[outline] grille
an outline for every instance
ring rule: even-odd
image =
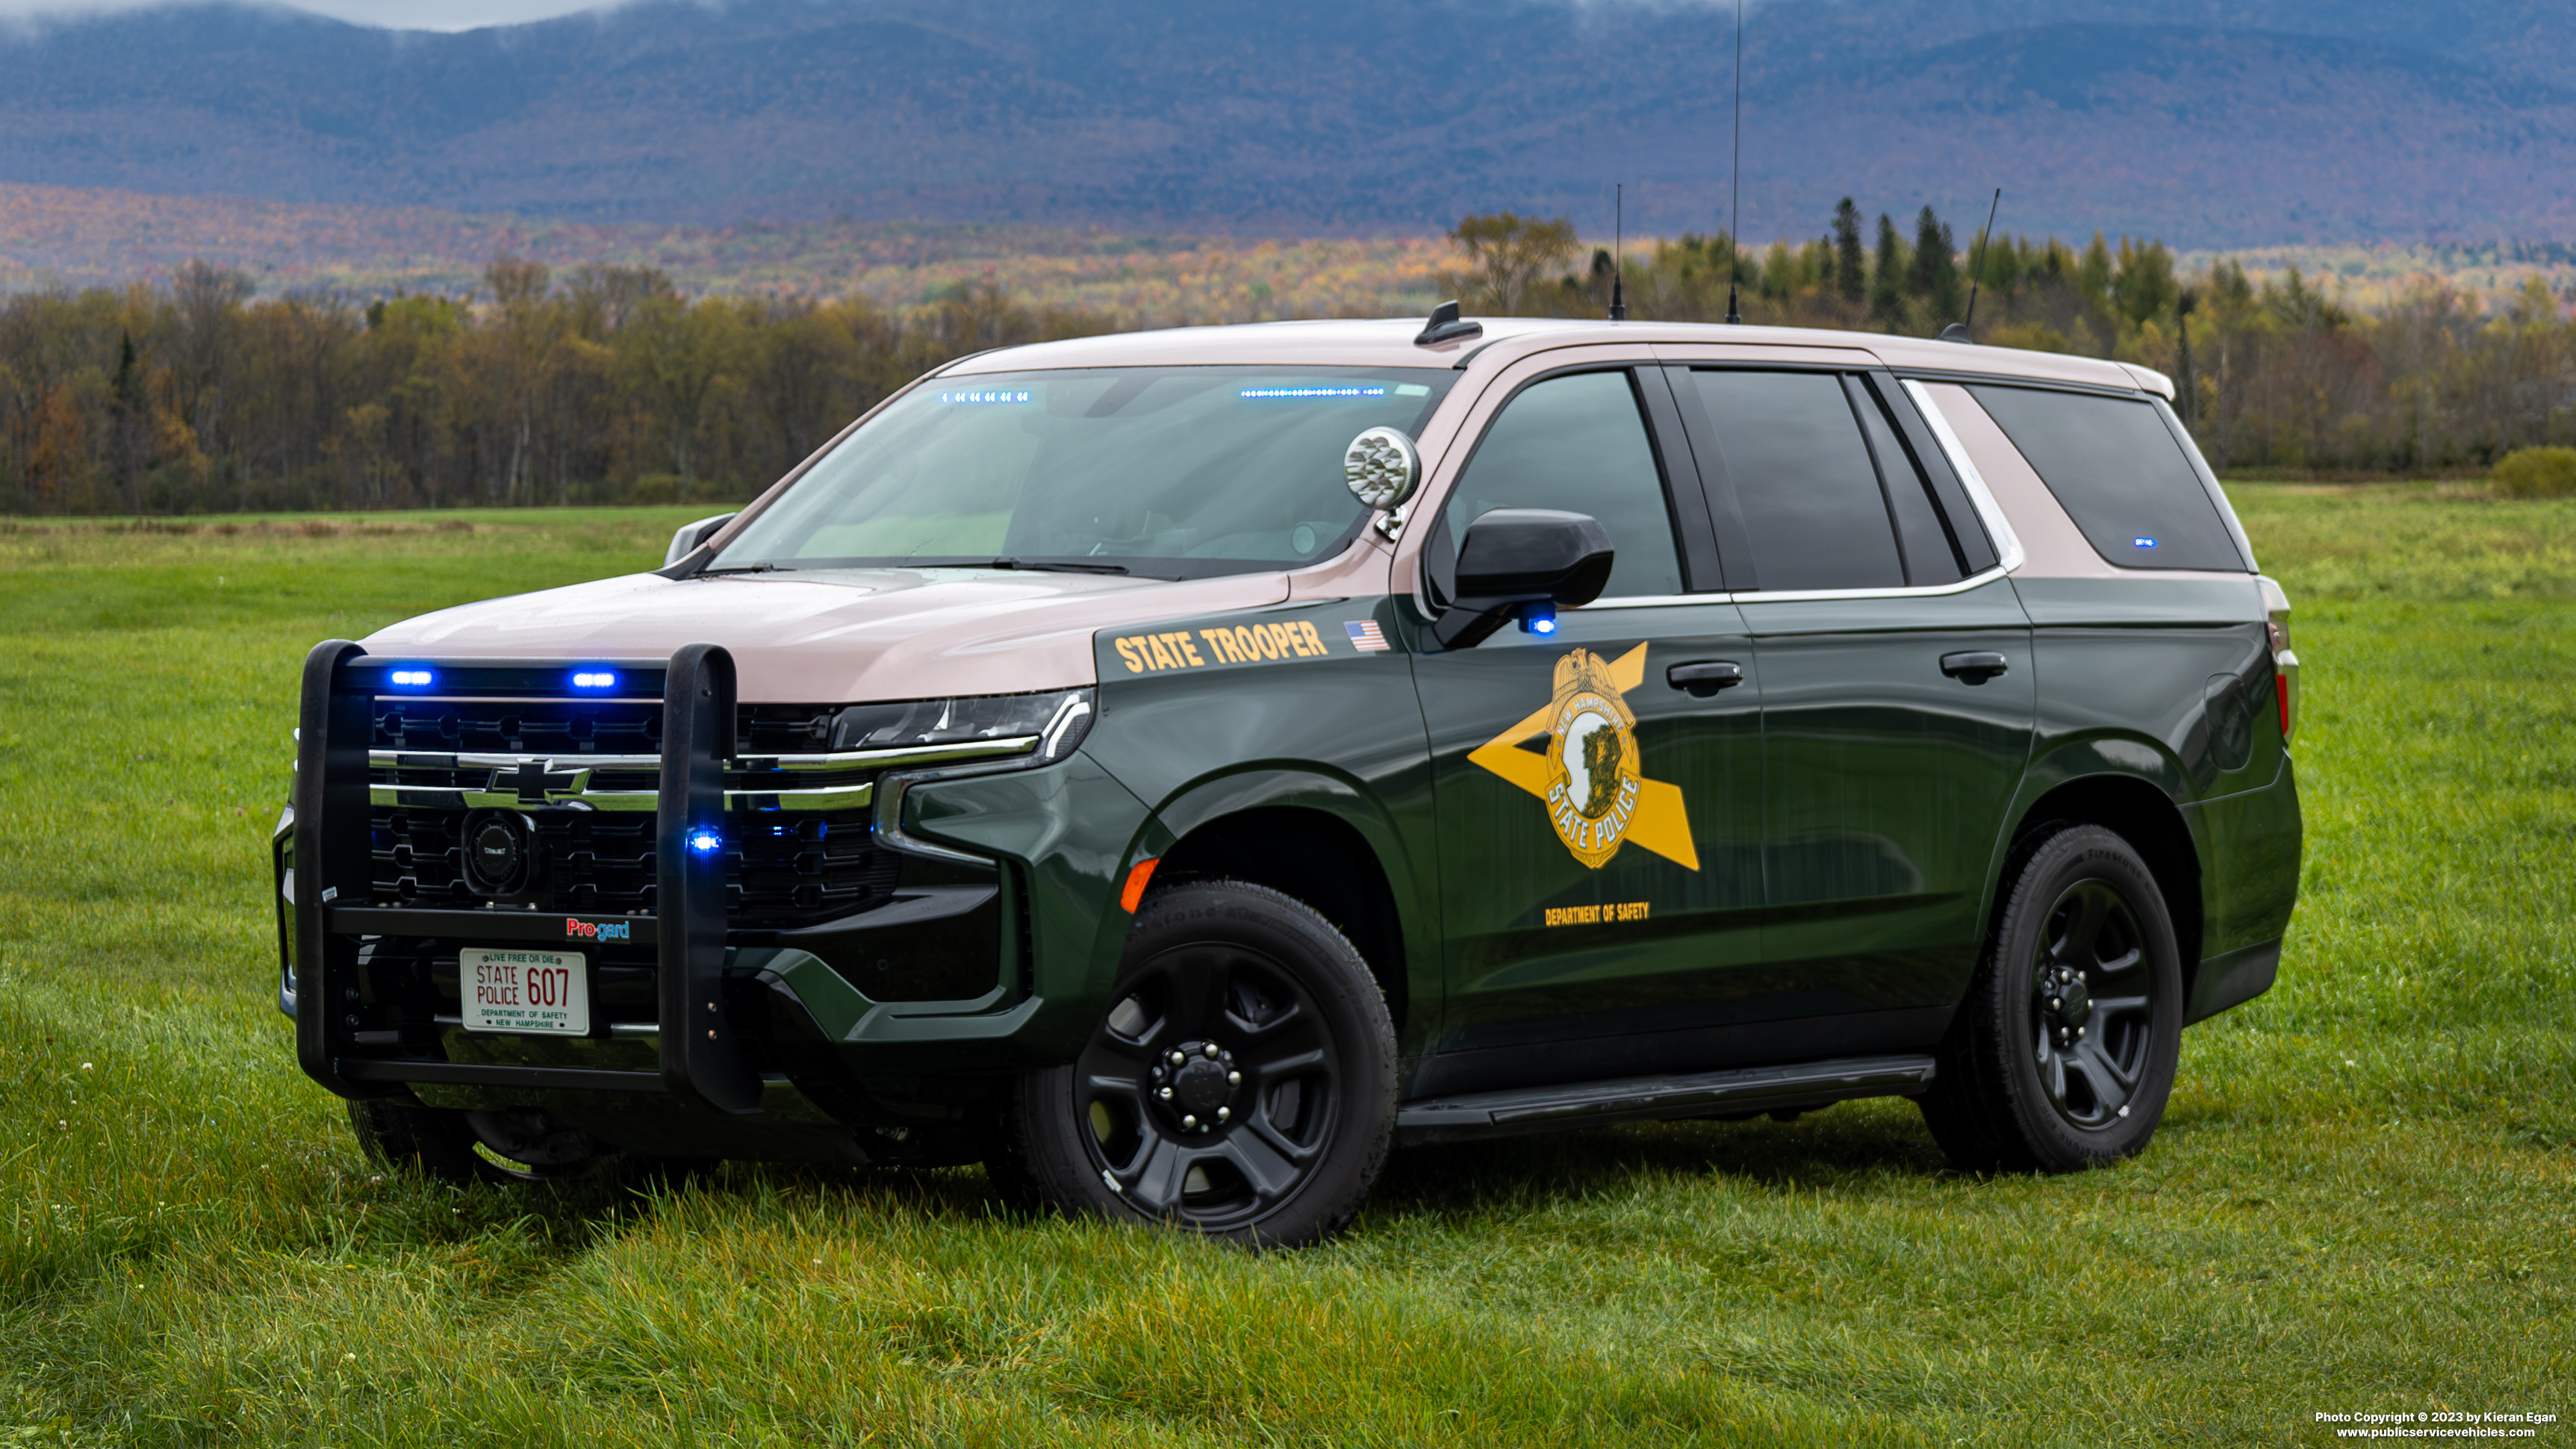
[[[375,899],[388,904],[435,906],[499,902],[591,915],[655,911],[654,812],[662,713],[657,700],[381,700],[373,730],[372,880]],[[818,774],[759,767],[762,757],[817,751],[825,745],[833,713],[821,706],[741,706],[737,722],[737,758],[755,767],[729,770],[725,860],[729,918],[737,928],[780,929],[817,923],[883,905],[895,887],[899,858],[874,846],[870,809],[861,796],[842,809],[765,809],[762,793],[830,787],[852,797],[877,774],[864,766]],[[522,876],[498,883],[468,868],[468,833],[495,816],[509,816],[529,860]]]

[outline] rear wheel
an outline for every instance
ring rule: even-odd
[[[2024,844],[1988,954],[1942,1050],[1933,1090],[1919,1100],[1928,1125],[1954,1163],[1970,1170],[2067,1171],[2115,1160],[2141,1151],[2159,1123],[2174,1079],[2182,1015],[2180,956],[2164,898],[2147,866],[2125,840],[2100,826],[2062,827]]]
[[[1110,1005],[1075,1063],[1027,1073],[1010,1103],[995,1175],[1069,1212],[1151,1221],[1245,1242],[1302,1246],[1328,1237],[1354,1216],[1390,1148],[1394,1117],[1395,1041],[1382,994],[1361,957],[1331,925],[1305,905],[1266,887],[1221,881],[1178,887],[1151,898],[1137,917]]]
[[[383,1099],[353,1100],[347,1105],[353,1128],[370,1157],[383,1165],[412,1170],[452,1183],[565,1182],[616,1169],[625,1159],[586,1133],[538,1109],[468,1111],[427,1107]]]

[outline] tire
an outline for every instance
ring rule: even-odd
[[[368,1155],[379,1164],[399,1170],[415,1170],[453,1184],[567,1182],[617,1170],[626,1160],[582,1131],[538,1110],[469,1111],[423,1107],[382,1098],[349,1102],[351,1124]]]
[[[1182,885],[1148,898],[1131,931],[1109,1007],[1077,1061],[1024,1074],[1009,1095],[992,1177],[1068,1213],[1156,1223],[1250,1245],[1301,1246],[1323,1241],[1354,1217],[1389,1152],[1395,1115],[1395,1038],[1383,995],[1357,950],[1315,911],[1278,891],[1237,881]]]
[[[2183,1010],[2179,951],[2165,900],[2149,868],[2124,839],[2105,828],[2086,825],[2036,831],[2015,852],[2001,911],[1985,958],[1938,1057],[1934,1086],[1918,1101],[1933,1135],[1955,1165],[1965,1170],[2065,1172],[2113,1162],[2143,1150],[2160,1121],[2174,1080]]]

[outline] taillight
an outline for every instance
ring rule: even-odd
[[[2288,622],[2291,606],[2285,592],[2276,581],[2258,575],[2256,581],[2265,604],[2267,640],[2273,655],[2281,736],[2285,744],[2291,739],[2295,727],[2294,690],[2299,661],[2292,649]]]

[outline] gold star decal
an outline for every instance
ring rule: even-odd
[[[1696,871],[1699,867],[1680,788],[1645,778],[1634,734],[1635,718],[1622,697],[1643,683],[1647,645],[1642,643],[1612,662],[1579,648],[1559,659],[1554,672],[1554,696],[1548,703],[1469,754],[1469,762],[1544,800],[1553,826],[1571,853],[1589,868],[1600,869],[1629,841]],[[1549,739],[1545,755],[1520,748],[1523,742],[1543,734]]]

